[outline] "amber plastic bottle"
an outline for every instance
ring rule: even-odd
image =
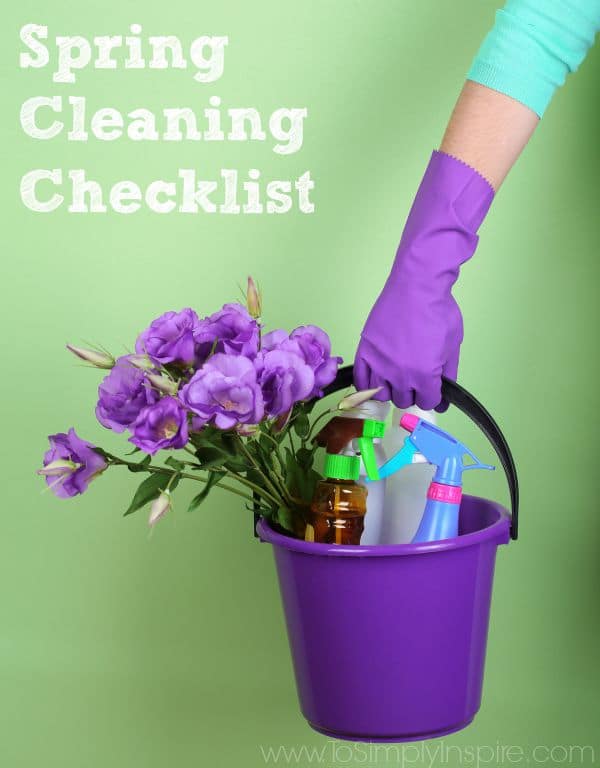
[[[325,466],[326,479],[318,483],[311,505],[305,532],[305,540],[320,543],[358,545],[363,531],[366,508],[367,490],[356,482],[360,471],[360,460],[358,456],[350,456],[327,454]]]

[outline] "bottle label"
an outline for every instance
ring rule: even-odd
[[[462,488],[459,486],[450,486],[450,485],[432,482],[429,487],[427,497],[430,500],[438,501],[453,504],[459,504],[462,496]]]

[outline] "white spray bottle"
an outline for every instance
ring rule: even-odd
[[[386,420],[390,409],[390,403],[372,400],[363,403],[355,409],[344,412],[343,416],[368,420],[376,425],[381,424],[381,437],[369,436],[352,440],[352,451],[360,454],[361,459],[359,483],[366,486],[366,478],[372,476],[374,468],[368,465],[368,453],[366,456],[361,440],[368,440],[372,443],[371,460],[373,453],[377,469],[387,462],[387,455],[383,443],[383,424]],[[364,521],[364,529],[360,540],[360,544],[380,544],[382,527],[384,523],[384,508],[387,479],[371,480],[368,485],[367,512]]]
[[[383,544],[409,543],[413,540],[422,518],[428,489],[436,469],[424,460],[407,466],[403,470],[375,484],[369,483],[368,488],[371,495],[371,486],[386,483],[382,519],[378,543]],[[387,428],[383,442],[383,453],[391,457],[400,451],[409,433],[400,426],[400,420],[405,413],[415,414],[418,418],[436,424],[436,415],[434,411],[423,411],[415,405],[407,409],[394,408],[391,425]]]

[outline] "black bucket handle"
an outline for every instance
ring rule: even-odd
[[[456,407],[465,414],[478,426],[488,439],[495,451],[503,467],[509,486],[511,505],[511,517],[510,538],[516,540],[518,536],[519,486],[515,463],[509,446],[499,426],[484,406],[467,390],[456,382],[442,376],[442,396],[450,404]],[[353,385],[353,365],[348,365],[339,369],[334,381],[324,389],[324,397]],[[255,513],[254,526],[258,520],[259,514]]]

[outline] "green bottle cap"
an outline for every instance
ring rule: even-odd
[[[356,481],[359,477],[360,471],[360,460],[358,456],[350,456],[334,454],[326,454],[325,467],[325,476],[328,478],[344,480],[352,480]]]
[[[363,426],[363,437],[368,438],[383,438],[385,433],[385,422],[369,419],[365,419]]]
[[[370,480],[375,481],[380,479],[373,439],[383,437],[385,433],[385,423],[378,420],[366,419],[363,424],[363,431],[362,436],[358,440],[358,445],[367,476]]]

